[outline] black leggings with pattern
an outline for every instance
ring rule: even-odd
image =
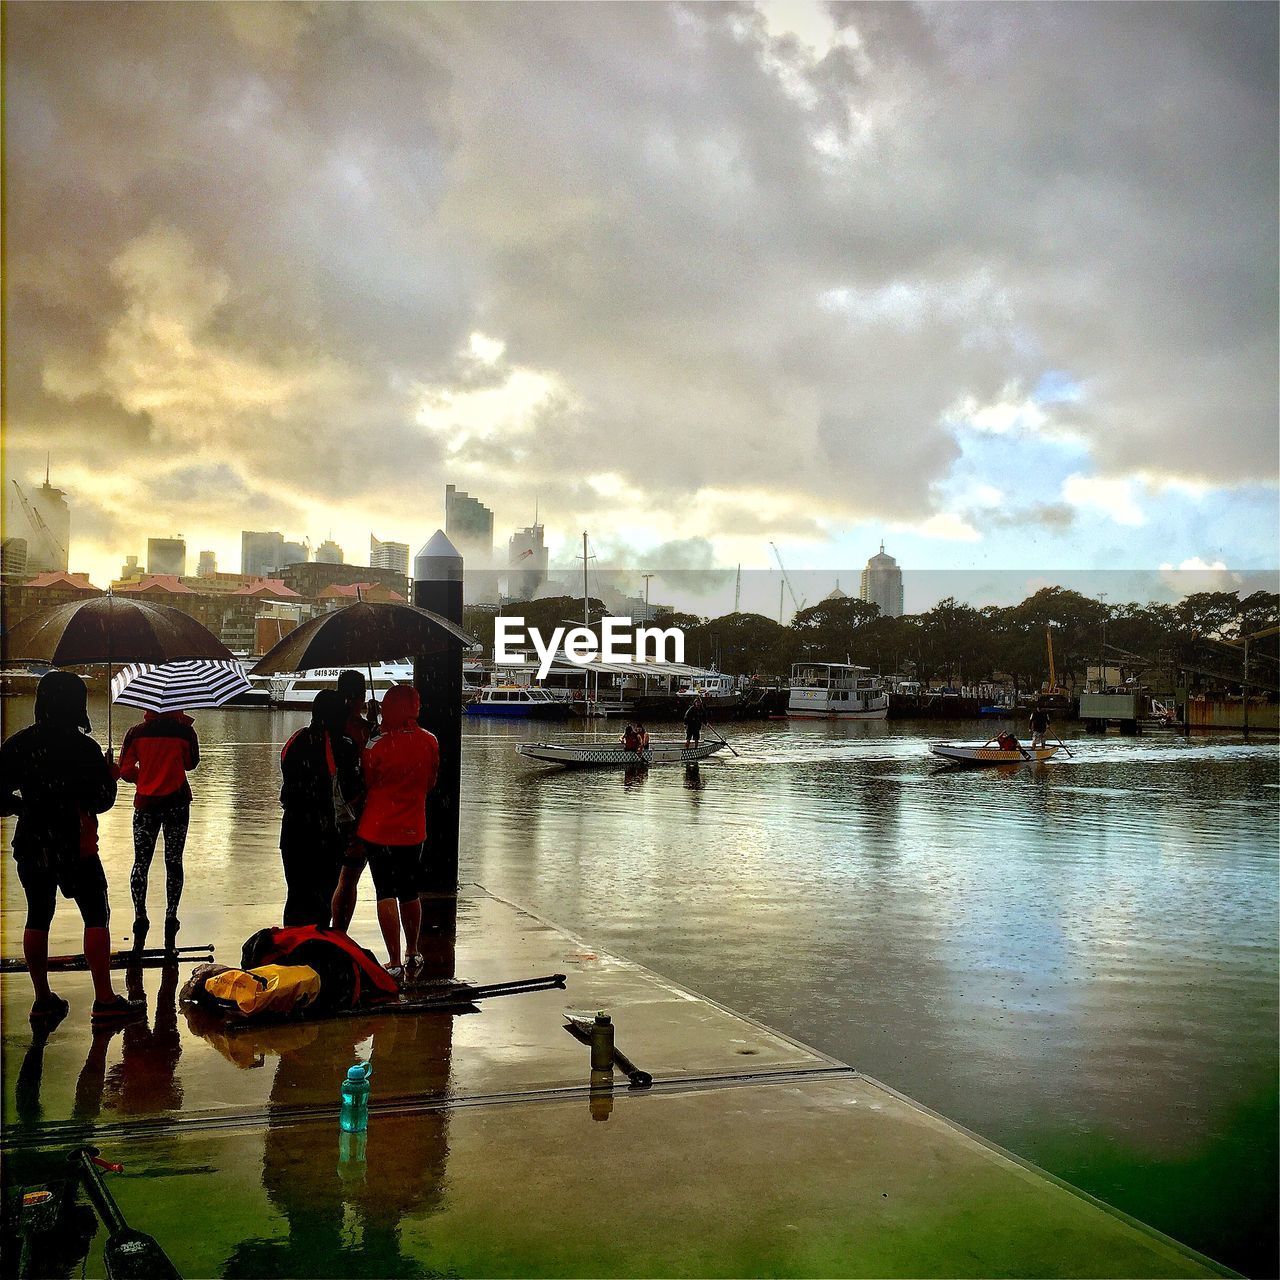
[[[133,819],[135,858],[130,878],[130,886],[136,918],[145,918],[148,876],[159,833],[163,830],[166,873],[166,915],[176,916],[184,882],[183,856],[190,815],[190,805],[180,805],[162,810],[135,809]]]

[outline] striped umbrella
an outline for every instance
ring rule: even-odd
[[[250,691],[252,687],[239,661],[195,659],[155,664],[133,664],[122,669],[111,681],[111,695],[114,702],[158,712],[221,706],[239,694]]]

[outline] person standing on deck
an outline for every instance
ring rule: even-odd
[[[199,743],[190,717],[180,711],[146,712],[142,723],[130,727],[123,740],[119,767],[122,780],[136,785],[133,822],[134,862],[129,883],[135,912],[135,944],[140,946],[149,926],[146,905],[149,871],[161,829],[164,835],[166,878],[166,945],[171,945],[179,926],[177,913],[184,882],[183,854],[189,823],[192,794],[186,775],[199,764]]]
[[[415,977],[422,964],[418,950],[422,911],[419,895],[420,867],[426,835],[426,797],[436,784],[440,757],[438,739],[417,724],[421,701],[415,687],[399,684],[388,691],[383,702],[382,732],[365,750],[362,763],[368,794],[356,833],[371,870],[375,888],[379,923],[388,952],[388,971],[399,980]],[[400,944],[402,930],[405,944],[403,965]]]
[[[117,798],[116,769],[91,736],[85,681],[70,672],[52,671],[40,678],[35,701],[35,723],[13,735],[0,748],[0,812],[19,815],[12,846],[28,908],[22,946],[36,998],[29,1015],[35,1025],[55,1025],[68,1013],[68,1003],[51,990],[48,981],[48,936],[59,891],[76,901],[84,922],[84,953],[94,984],[93,1023],[129,1020],[145,1013],[145,1002],[127,1000],[113,990],[110,971],[109,908],[106,879],[98,853],[97,815],[110,809]]]
[[[684,717],[684,721],[686,729],[686,749],[699,746],[700,732],[705,714],[705,705],[701,695],[697,695],[693,699]]]
[[[283,810],[280,842],[287,892],[282,921],[285,926],[306,924],[329,925],[332,901],[343,857],[355,828],[364,791],[360,770],[360,755],[355,743],[344,733],[349,709],[337,690],[321,690],[314,699],[311,723],[291,736],[281,752],[282,787],[280,797]]]
[[[1043,748],[1045,744],[1045,739],[1050,723],[1048,714],[1042,707],[1038,706],[1031,713],[1029,720],[1029,727],[1031,732],[1033,748]]]

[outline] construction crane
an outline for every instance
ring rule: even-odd
[[[46,540],[52,553],[52,557],[55,562],[65,562],[68,553],[49,527],[39,511],[30,503],[16,478],[13,483],[32,529]]]
[[[782,560],[776,544],[771,541],[770,545],[777,560],[782,575],[783,583],[792,600],[795,612],[798,613],[804,606],[805,600],[797,598],[793,584]],[[782,607],[780,598],[779,622],[782,622]]]

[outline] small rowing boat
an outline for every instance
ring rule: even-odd
[[[956,745],[944,743],[932,743],[929,749],[934,754],[955,763],[981,766],[994,765],[1019,765],[1029,763],[1040,763],[1051,759],[1059,750],[1059,746],[1002,748],[997,746],[973,745]]]
[[[597,766],[629,766],[672,763],[692,764],[707,758],[728,745],[722,741],[708,741],[687,749],[682,741],[652,742],[646,750],[638,752],[607,743],[521,743],[516,748],[517,753],[538,761],[576,767]]]

